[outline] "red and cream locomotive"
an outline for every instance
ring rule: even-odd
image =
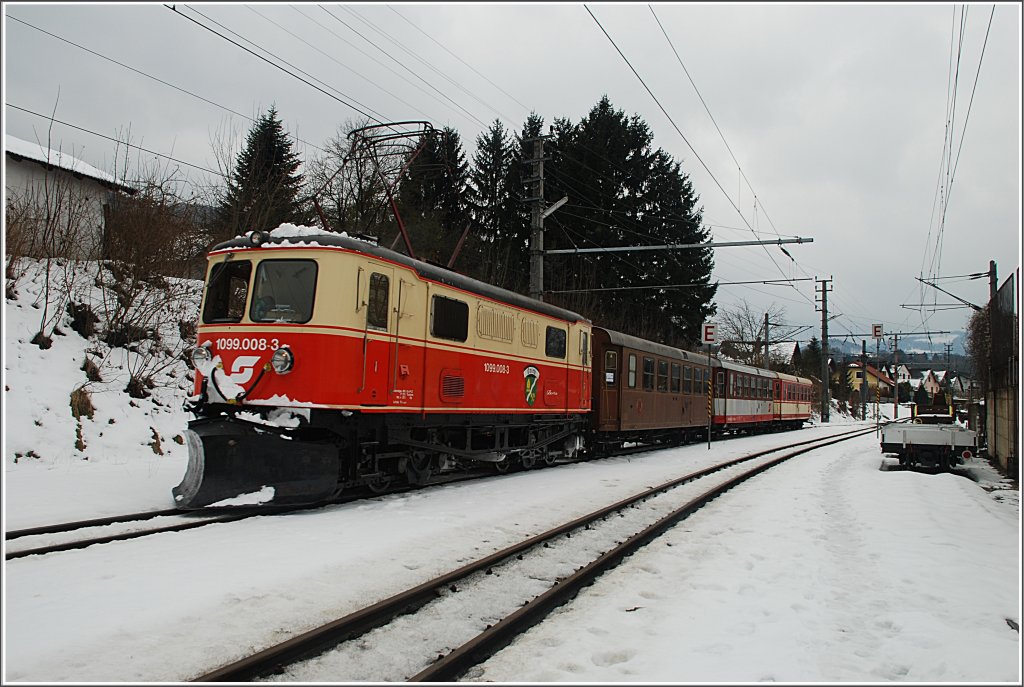
[[[355,486],[382,492],[395,483],[418,484],[439,473],[491,464],[497,471],[546,464],[584,452],[599,453],[629,441],[677,441],[700,435],[708,426],[708,381],[717,372],[714,433],[800,425],[810,414],[810,380],[727,363],[693,353],[597,327],[577,314],[345,235],[285,226],[270,233],[257,232],[220,244],[211,251],[193,361],[196,368],[196,386],[188,432],[189,464],[182,482],[172,490],[178,506],[192,509],[229,502],[238,495],[262,492],[261,502],[276,504],[319,503]],[[746,391],[756,389],[757,410],[738,407],[755,399]],[[791,387],[799,392],[791,402],[782,390]]]

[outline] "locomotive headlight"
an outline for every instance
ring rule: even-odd
[[[264,243],[269,239],[269,235],[265,232],[257,230],[255,230],[249,233],[249,241],[253,246],[257,247]]]
[[[286,348],[278,348],[273,354],[270,361],[271,365],[276,373],[281,375],[286,374],[292,370],[294,363],[294,357],[290,350]]]
[[[206,344],[193,348],[191,352],[191,359],[195,368],[201,370],[206,368],[212,361],[212,355],[209,348],[209,343],[207,342]]]

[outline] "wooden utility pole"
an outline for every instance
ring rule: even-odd
[[[866,340],[862,340],[862,344],[861,365],[862,375],[860,391],[862,410],[862,421],[866,421],[867,397],[868,386],[867,379],[867,369]]]
[[[829,422],[829,385],[830,379],[828,361],[829,356],[828,341],[828,318],[827,293],[832,289],[828,286],[832,279],[820,279],[821,284],[822,340],[822,359],[821,363],[822,379],[821,402],[821,422]]]

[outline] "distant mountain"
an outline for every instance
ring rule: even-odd
[[[899,348],[901,352],[907,354],[922,353],[931,356],[945,356],[945,343],[953,344],[950,353],[954,356],[966,356],[965,344],[967,336],[966,331],[958,330],[949,333],[929,336],[901,336],[899,340]],[[861,351],[861,339],[845,338],[836,338],[829,336],[829,351],[835,353],[840,352],[847,356],[859,355]],[[882,356],[888,358],[891,354],[891,338],[882,341],[881,350]],[[865,338],[869,355],[874,355],[875,349],[875,340],[871,338]]]

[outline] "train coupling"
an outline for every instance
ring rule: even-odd
[[[195,509],[207,507],[307,505],[329,500],[337,490],[339,469],[338,449],[333,443],[305,440],[229,417],[194,420],[185,433],[188,450],[188,465],[181,483],[172,489],[175,505],[180,508]]]

